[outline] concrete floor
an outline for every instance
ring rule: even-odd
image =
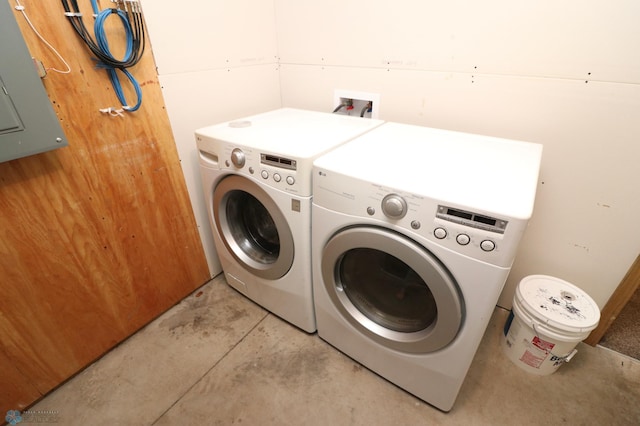
[[[514,425],[553,425],[565,423],[572,425],[640,425],[640,362],[604,348],[579,345],[579,351],[572,361],[550,376],[534,376],[513,365],[503,354],[500,347],[501,330],[508,312],[497,308],[452,411],[444,414],[362,367],[324,342],[316,335],[306,334],[267,312],[227,286],[223,277],[219,276],[32,407],[30,413],[44,413],[64,425],[232,425]]]

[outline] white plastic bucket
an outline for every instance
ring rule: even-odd
[[[504,353],[516,365],[529,372],[539,375],[548,375],[553,373],[564,363],[569,361],[577,352],[575,348],[579,342],[586,338],[599,323],[600,313],[598,306],[589,295],[574,285],[560,279],[544,275],[532,275],[522,279],[517,288],[514,298],[512,311],[505,325],[503,344]]]

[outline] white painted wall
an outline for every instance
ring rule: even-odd
[[[226,1],[222,0],[191,0],[179,2],[164,0],[143,0],[142,5],[166,105],[189,193],[209,267],[211,276],[217,275],[221,270],[204,201],[194,134],[196,129],[220,122],[281,107],[273,1],[253,0]]]
[[[545,145],[535,212],[499,304],[510,308],[516,285],[527,274],[549,274],[572,282],[587,291],[602,308],[640,250],[640,198],[638,188],[640,180],[640,52],[640,3],[633,0],[606,2],[592,0],[559,2],[548,0],[530,2],[507,0],[463,1],[407,0],[392,2],[381,0],[322,1],[275,0],[283,106],[330,111],[334,88],[381,93],[380,119],[532,141]]]
[[[243,0],[234,2],[195,0],[180,2],[143,0],[144,11],[175,137],[204,244],[213,270],[213,245],[201,194],[193,132],[197,127],[283,106],[325,111],[332,109],[334,88],[381,93],[380,119],[526,140],[545,144],[536,208],[499,305],[509,307],[518,281],[528,274],[549,274],[571,281],[591,294],[602,308],[640,250],[640,200],[637,187],[640,180],[640,119],[640,3],[633,0],[578,0],[525,2],[520,0],[451,1],[419,0],[323,0]]]

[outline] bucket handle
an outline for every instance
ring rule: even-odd
[[[552,353],[550,353],[552,356],[551,360],[554,362],[554,366],[570,362],[570,361],[575,355],[578,351],[574,348],[570,353],[563,357],[557,356]]]
[[[566,363],[571,361],[571,360],[575,355],[578,352],[577,349],[574,348],[564,359],[565,364]]]

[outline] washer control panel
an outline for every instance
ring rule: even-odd
[[[261,163],[290,170],[297,170],[297,164],[296,160],[291,159],[269,154],[261,153]]]
[[[296,182],[295,176],[293,174],[297,169],[297,164],[296,160],[269,154],[261,153],[261,165],[266,166],[272,166],[270,167],[261,169],[261,175],[262,179],[267,180],[270,178],[277,183],[284,182],[288,187],[292,187]],[[272,169],[271,174],[269,169]]]
[[[239,168],[240,168],[244,167],[246,159],[244,153],[241,149],[237,148],[236,148],[232,150],[231,155],[231,161],[233,165]]]
[[[224,153],[223,164],[224,168],[232,169],[241,174],[245,174],[252,177],[265,184],[293,193],[299,193],[304,190],[299,187],[296,177],[298,162],[294,159],[284,157],[261,152],[257,152],[250,148],[245,147],[241,148],[239,147],[225,146]]]

